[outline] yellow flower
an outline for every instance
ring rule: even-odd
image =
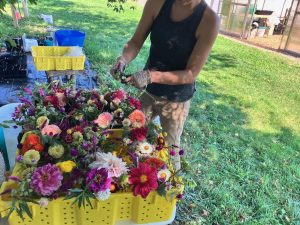
[[[70,160],[68,161],[61,162],[56,164],[61,171],[66,173],[70,173],[76,166],[76,163]]]
[[[45,116],[42,116],[38,117],[36,122],[37,126],[37,128],[41,128],[44,124],[45,126],[49,124],[49,119]]]
[[[57,144],[57,145],[50,146],[48,150],[49,155],[53,157],[54,158],[58,159],[62,157],[64,153],[64,147],[61,145]]]
[[[72,129],[68,129],[67,132],[67,134],[70,134],[68,135],[72,134],[73,130],[72,132]]]
[[[162,150],[156,151],[154,153],[155,156],[165,162],[168,162],[169,159],[168,150],[167,148],[163,148]]]
[[[77,120],[81,120],[83,118],[83,114],[79,113],[77,114],[75,114],[74,118]]]
[[[23,163],[29,165],[36,165],[40,159],[40,153],[37,151],[32,149],[32,150],[27,151],[24,155],[23,158]]]
[[[72,135],[75,142],[79,143],[83,141],[83,136],[81,132],[77,131],[72,134],[74,135]]]

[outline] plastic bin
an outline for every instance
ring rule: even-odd
[[[64,53],[65,54],[69,51],[70,47],[65,47],[43,46],[35,46],[33,47],[32,48],[32,54],[34,61],[35,66],[38,71],[60,70],[83,70],[84,68],[85,59],[85,55],[79,56],[64,56]]]
[[[32,211],[33,219],[30,219],[26,214],[24,222],[15,212],[8,219],[9,225],[39,225],[43,224],[70,225],[94,225],[95,223],[103,225],[114,225],[118,222],[125,221],[132,221],[133,223],[142,224],[157,223],[165,221],[168,221],[173,218],[173,214],[176,206],[176,197],[171,202],[165,198],[160,196],[155,192],[151,192],[146,199],[141,198],[140,196],[136,197],[131,193],[113,193],[108,200],[104,201],[91,200],[93,208],[92,210],[88,204],[85,208],[80,208],[76,205],[72,205],[73,200],[63,200],[63,198],[59,198],[50,202],[46,208],[41,208],[40,206],[33,203],[29,203],[29,207]],[[2,195],[0,199],[0,217],[4,217],[6,214],[10,204],[9,195]],[[10,188],[14,188],[14,183],[10,181],[3,183],[1,188],[0,193]],[[24,168],[17,162],[13,171],[13,175],[18,175]]]
[[[77,30],[59,30],[55,32],[55,36],[58,46],[78,46],[83,47],[85,37],[85,33]]]

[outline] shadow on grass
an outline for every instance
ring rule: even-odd
[[[238,224],[242,223],[251,224],[293,224],[299,221],[300,171],[299,167],[300,159],[300,137],[294,131],[287,127],[279,127],[275,133],[268,133],[246,128],[249,123],[247,115],[239,107],[240,101],[232,96],[217,95],[212,87],[207,84],[199,82],[197,92],[192,101],[192,105],[183,136],[183,142],[189,149],[187,158],[193,169],[187,176],[187,180],[198,185],[194,189],[187,187],[185,201],[180,204],[175,224]]]
[[[237,65],[237,59],[231,55],[227,54],[221,54],[217,52],[214,50],[212,50],[205,66],[203,70],[206,71],[211,71],[220,69],[225,68],[229,68],[236,67]]]

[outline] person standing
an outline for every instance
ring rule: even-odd
[[[140,98],[143,110],[149,121],[159,115],[162,128],[168,134],[166,138],[168,144],[177,146],[175,149],[179,150],[180,142],[180,138],[182,134],[185,121],[188,115],[192,97],[195,91],[195,81],[206,61],[217,36],[219,28],[219,19],[212,9],[208,7],[204,0],[148,0],[145,5],[142,16],[134,34],[125,46],[120,57],[117,58],[116,62],[111,70],[111,74],[116,78],[117,74],[124,71],[126,67],[138,54],[146,39],[150,33],[151,46],[148,59],[145,68],[141,71],[132,74],[127,78],[127,82],[139,89],[145,89]],[[180,170],[180,157],[178,151],[173,161],[176,170]]]

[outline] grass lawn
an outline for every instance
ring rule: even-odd
[[[300,64],[277,55],[265,52],[219,37],[210,56],[207,64],[197,80],[197,89],[182,139],[188,150],[187,157],[193,168],[188,176],[190,187],[186,188],[185,201],[180,204],[175,224],[205,224],[209,225],[238,224],[300,224],[300,68]],[[112,81],[107,72],[125,43],[131,37],[141,13],[141,9],[132,10],[128,8],[125,13],[116,13],[106,7],[106,1],[60,0],[42,1],[36,6],[30,6],[31,18],[21,23],[21,29],[17,30],[13,29],[8,16],[0,16],[0,36],[21,34],[25,31],[32,34],[44,32],[46,25],[40,22],[36,17],[38,13],[53,14],[56,26],[78,28],[85,31],[87,35],[85,49],[94,69],[98,71],[102,84],[117,88],[117,83]],[[148,40],[141,53],[128,70],[133,71],[142,69],[147,57],[149,45]]]

